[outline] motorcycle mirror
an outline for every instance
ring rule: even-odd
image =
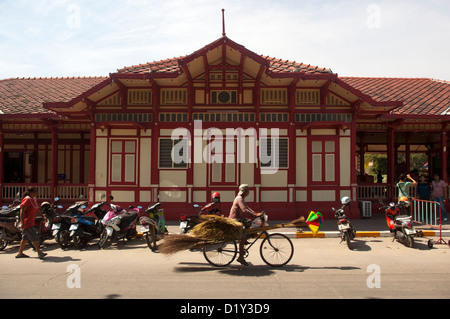
[[[194,204],[193,207],[197,208],[200,207],[198,204]]]
[[[59,201],[60,198],[59,197],[55,197],[54,199],[54,203],[55,202]]]
[[[100,199],[103,200],[106,196],[106,194],[102,194]]]
[[[16,193],[16,199],[19,198],[20,198],[20,191]]]
[[[83,199],[84,197],[83,193],[82,195],[81,193],[79,196],[79,199]]]
[[[114,197],[111,195],[109,195],[109,198],[110,200],[114,200]]]
[[[140,209],[144,208],[141,206],[136,207],[139,209]]]

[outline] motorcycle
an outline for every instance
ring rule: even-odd
[[[337,219],[337,223],[339,231],[339,235],[341,239],[341,242],[345,241],[349,249],[351,249],[351,242],[356,236],[356,231],[350,221],[350,220],[345,213],[345,207],[350,209],[350,205],[351,201],[349,197],[346,196],[341,199],[342,207],[336,210],[333,206],[332,210],[336,213],[334,214]]]
[[[104,227],[100,237],[98,245],[102,249],[105,245],[109,238],[110,240],[117,241],[123,239],[129,240],[137,235],[136,226],[136,222],[140,215],[140,209],[143,207],[129,207],[131,208],[128,212],[119,206],[118,205],[110,204],[111,210],[107,212],[105,216],[101,219],[102,227]],[[110,197],[111,201],[113,198],[111,195]]]
[[[146,240],[148,247],[154,252],[157,248],[157,241],[161,240],[164,236],[168,234],[168,231],[165,224],[165,219],[164,210],[159,208],[162,203],[158,202],[157,204],[151,205],[147,208],[143,214],[143,216],[139,218],[140,225],[140,230],[143,234]]]
[[[53,235],[56,241],[59,245],[61,249],[65,249],[69,247],[72,240],[72,236],[70,228],[72,223],[72,219],[71,215],[74,214],[74,215],[79,214],[79,211],[83,209],[87,205],[87,201],[79,201],[69,207],[61,214],[56,216],[53,221],[52,229]]]
[[[189,215],[182,214],[180,217],[180,233],[183,234],[187,233],[193,229],[196,225],[201,223],[205,221],[206,220],[200,216],[205,215],[212,215],[223,216],[223,215],[220,210],[216,208],[210,209],[213,204],[214,206],[214,203],[209,203],[200,210],[199,214]],[[197,204],[193,204],[195,208],[201,207]]]
[[[53,224],[57,215],[57,209],[62,209],[63,206],[55,204],[59,201],[59,197],[55,197],[53,203],[45,202],[41,204],[41,208],[42,214],[47,218],[47,222],[42,219],[37,218],[36,223],[36,227],[38,230],[39,240],[39,244],[42,244],[45,240],[49,240],[55,238],[53,231]]]
[[[20,193],[17,193],[15,198],[12,204],[8,206],[3,206],[0,212],[0,251],[4,251],[9,244],[14,241],[20,241],[22,237],[21,231],[18,228],[20,208]]]
[[[15,241],[22,241],[22,233],[19,229],[20,199],[20,193],[17,193],[16,198],[10,206],[3,206],[0,212],[0,251],[3,251],[11,243]],[[54,204],[60,199],[57,196],[54,200],[53,204],[46,202],[41,205],[42,212],[48,221],[48,226],[43,217],[37,216],[35,220],[35,225],[38,231],[39,243],[40,244],[46,240],[53,238],[51,229],[52,227],[53,218],[56,214],[56,208],[62,208],[62,206]]]
[[[389,205],[385,205],[380,199],[380,203],[384,205],[379,208],[385,210],[386,217],[386,221],[389,229],[393,235],[393,241],[397,239],[398,241],[402,243],[408,247],[413,248],[414,246],[414,237],[421,235],[421,232],[417,232],[414,227],[412,220],[412,216],[406,215],[400,215],[409,205],[409,201],[405,200],[399,201],[396,205],[393,201]]]
[[[103,224],[99,221],[108,213],[102,209],[102,206],[109,203],[106,201],[102,201],[102,202],[95,204],[86,212],[78,210],[71,214],[71,224],[69,230],[70,236],[73,240],[74,244],[77,249],[81,249],[87,246],[87,245],[92,239],[99,238],[103,231]],[[102,194],[101,201],[107,196]],[[86,208],[85,206],[81,206],[82,209]]]

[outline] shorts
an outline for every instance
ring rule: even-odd
[[[33,226],[22,231],[22,239],[32,241],[30,242],[38,241],[39,238],[37,228]]]

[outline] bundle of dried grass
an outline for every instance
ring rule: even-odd
[[[195,237],[200,238],[218,241],[231,241],[240,239],[242,235],[242,230],[243,224],[233,219],[225,217],[216,216],[216,217],[208,220],[195,226],[192,230],[191,235]]]
[[[197,238],[189,235],[176,234],[172,234],[164,237],[164,241],[159,245],[159,250],[161,253],[169,255],[174,254],[180,251],[191,249],[195,248],[197,244],[198,245],[203,241],[201,238]]]
[[[220,242],[239,240],[242,235],[242,223],[241,223],[229,218],[212,215],[210,215],[215,217],[195,226],[189,234],[179,235],[175,234],[169,235],[164,237],[164,241],[160,244],[159,249],[161,253],[169,255],[184,250],[201,248],[208,245]]]

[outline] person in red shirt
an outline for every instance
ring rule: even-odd
[[[38,231],[35,225],[35,219],[38,214],[43,216],[39,209],[39,206],[37,202],[36,197],[38,193],[37,188],[33,187],[29,187],[27,190],[26,195],[23,199],[20,205],[20,223],[19,227],[22,231],[22,239],[20,245],[18,255],[17,253],[16,258],[25,258],[30,257],[23,253],[27,242],[29,240],[38,253],[38,257],[41,259],[45,257],[47,253],[42,252],[39,246],[38,237]]]

